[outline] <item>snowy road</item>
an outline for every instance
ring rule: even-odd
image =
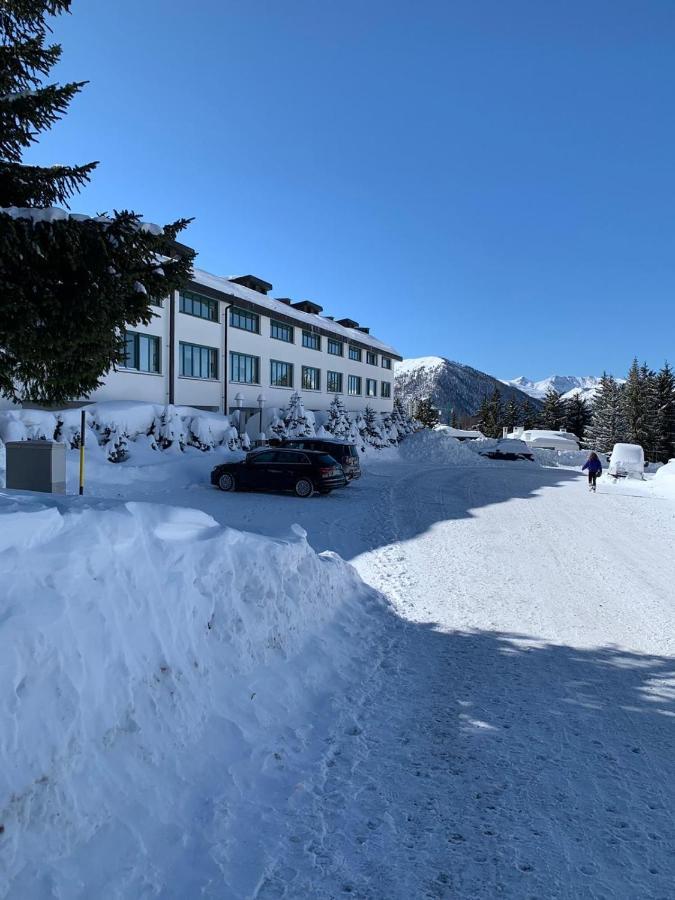
[[[647,496],[641,486],[616,489],[604,483],[593,497],[575,473],[527,466],[417,469],[397,465],[377,467],[331,506],[343,513],[334,524],[316,504],[305,524],[317,547],[331,546],[353,561],[364,579],[388,595],[394,605],[389,642],[376,675],[355,694],[331,740],[323,765],[294,806],[273,862],[262,879],[258,897],[588,897],[663,898],[675,896],[675,504]],[[283,516],[276,516],[269,530],[284,529]],[[300,507],[291,500],[294,521]]]

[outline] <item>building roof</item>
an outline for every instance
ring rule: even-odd
[[[192,278],[194,283],[211,289],[232,298],[243,300],[258,307],[265,314],[276,314],[285,319],[290,317],[299,323],[318,329],[339,339],[377,350],[400,361],[401,356],[394,348],[374,337],[355,328],[346,327],[325,316],[304,311],[223,277],[214,275],[194,267]]]

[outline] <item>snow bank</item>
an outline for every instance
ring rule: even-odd
[[[0,897],[176,896],[224,896],[252,896],[264,863],[262,847],[273,845],[282,827],[284,808],[321,747],[343,704],[355,669],[365,678],[379,655],[381,600],[334,554],[315,555],[298,525],[287,541],[273,540],[223,528],[204,512],[147,504],[0,497],[0,665],[3,688],[0,698],[0,822],[3,826]]]
[[[675,499],[675,459],[671,459],[667,464],[660,467],[655,473],[652,480],[652,487],[655,493],[661,496],[671,499]]]
[[[485,464],[488,462],[476,452],[476,445],[485,443],[481,440],[461,441],[452,437],[442,430],[432,430],[424,429],[409,436],[401,444],[399,450],[399,458],[408,461],[419,461],[425,463],[455,465],[468,465],[472,466]]]

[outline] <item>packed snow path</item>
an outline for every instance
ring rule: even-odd
[[[470,469],[381,467],[339,498],[347,514],[360,491],[359,518],[319,522],[315,533],[349,557],[362,545],[354,561],[363,577],[388,595],[398,612],[378,674],[350,698],[351,705],[331,739],[323,765],[293,801],[275,859],[261,880],[257,897],[532,897],[673,898],[675,881],[675,553],[675,505],[605,484],[592,496],[575,473],[509,465]]]

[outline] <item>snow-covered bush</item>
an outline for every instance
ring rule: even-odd
[[[128,437],[125,432],[116,429],[109,432],[106,444],[108,462],[119,463],[124,461],[129,457],[128,444]]]
[[[303,400],[297,391],[290,396],[288,408],[284,417],[284,422],[286,430],[286,435],[290,438],[310,437],[315,435],[315,430],[313,422],[310,422],[306,413]]]
[[[349,438],[352,422],[347,412],[343,402],[339,394],[335,396],[329,407],[328,416],[324,424],[325,431],[334,437],[343,440]]]
[[[183,420],[175,407],[167,405],[161,415],[154,420],[150,434],[154,435],[156,442],[160,449],[165,450],[171,448],[182,451],[187,443],[187,431]]]

